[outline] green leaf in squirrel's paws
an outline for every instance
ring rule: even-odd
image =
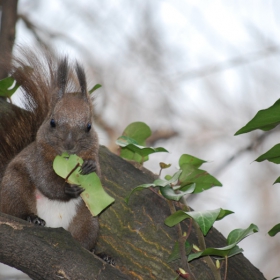
[[[114,199],[106,193],[101,184],[101,182],[99,178],[96,173],[91,173],[87,175],[80,175],[80,185],[86,190],[80,194],[82,195],[81,196],[84,201],[89,209],[93,216],[97,216],[97,215],[115,201],[114,200]]]
[[[70,184],[74,184],[78,185],[79,184],[79,180],[78,179],[80,175],[80,167],[83,163],[83,160],[76,155],[72,155],[70,156],[66,153],[64,153],[60,156],[56,156],[53,163],[53,168],[56,174],[65,179],[67,178],[68,179],[66,181]],[[72,173],[68,178],[68,176],[72,171]]]
[[[70,184],[80,185],[81,187],[85,189],[81,196],[92,215],[96,216],[111,204],[114,202],[114,198],[108,195],[103,188],[100,180],[96,173],[92,173],[85,175],[80,175],[81,167],[84,161],[76,155],[69,155],[65,153],[60,156],[56,156],[53,163],[53,168],[56,174],[65,179],[67,178],[67,182]]]

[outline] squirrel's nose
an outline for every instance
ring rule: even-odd
[[[70,151],[74,149],[75,145],[75,141],[74,141],[72,133],[70,133],[72,132],[68,133],[65,139],[64,146],[67,151]]]

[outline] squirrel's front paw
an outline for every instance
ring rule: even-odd
[[[85,160],[82,165],[81,168],[81,173],[82,175],[86,175],[93,172],[96,172],[97,169],[96,162],[95,160],[88,159],[90,160]]]
[[[36,215],[35,214],[32,214],[28,215],[26,219],[29,223],[33,223],[33,224],[41,226],[45,226],[46,225],[45,221]]]
[[[111,265],[115,266],[115,260],[110,256],[105,253],[100,253],[95,255],[97,255],[97,256],[107,263]]]
[[[64,190],[66,194],[73,198],[75,198],[79,197],[79,196],[84,190],[85,189],[77,185],[70,184],[66,184],[65,189],[66,190]]]

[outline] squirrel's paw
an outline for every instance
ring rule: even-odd
[[[79,197],[79,196],[84,190],[85,189],[77,185],[70,184],[66,184],[64,192],[71,197],[75,198]]]
[[[86,175],[93,172],[96,172],[97,169],[96,162],[95,160],[88,159],[90,160],[85,160],[82,165],[81,168],[81,173],[82,175]]]
[[[28,215],[26,219],[29,223],[33,223],[33,224],[41,226],[45,226],[46,225],[45,221],[36,215],[35,214],[32,214]]]
[[[107,263],[113,266],[115,266],[115,260],[110,256],[105,253],[99,253],[95,255],[97,255],[97,256]]]

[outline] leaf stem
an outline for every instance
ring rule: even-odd
[[[192,219],[191,219],[198,239],[199,247],[201,250],[205,250],[206,249],[206,245],[204,236],[196,221]],[[210,256],[205,256],[204,259],[208,266],[211,270],[215,279],[216,280],[221,280],[221,276],[219,271],[216,267]],[[190,211],[190,209],[188,205],[187,206],[186,198],[183,197],[181,200],[182,209],[185,211],[185,210]]]
[[[186,255],[185,247],[185,243],[186,239],[183,235],[182,230],[180,223],[179,223],[175,226],[178,236],[178,240],[180,253],[181,261],[182,268],[190,275],[190,280],[194,279],[189,266]],[[171,214],[175,213],[176,211],[174,204],[174,202],[170,200],[167,200],[167,202],[169,206]]]
[[[210,256],[205,256],[204,259],[208,266],[211,270],[213,274],[215,280],[221,280],[221,277],[220,272],[215,265]],[[206,245],[204,236],[195,220],[194,222],[193,220],[193,224],[197,235],[199,246],[199,247],[201,250],[205,250],[206,249]]]
[[[228,264],[228,256],[225,256],[225,269],[224,280],[228,279],[227,278]]]

